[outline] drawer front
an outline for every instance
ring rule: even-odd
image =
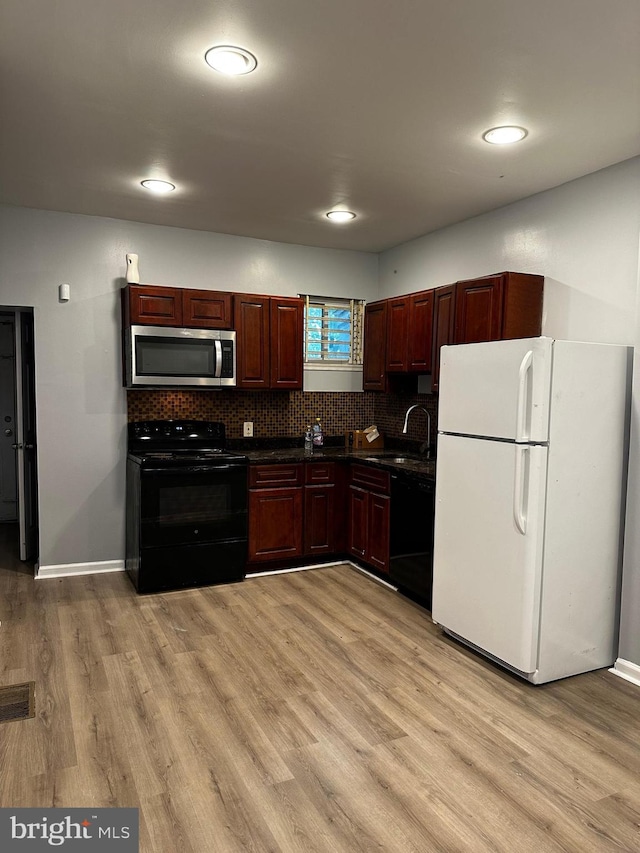
[[[351,484],[362,487],[385,494],[388,494],[390,490],[390,476],[388,472],[382,471],[371,467],[355,464],[351,465]]]
[[[303,481],[303,463],[292,463],[290,464],[251,465],[249,469],[249,484],[250,488],[272,488],[302,485]]]
[[[335,482],[335,463],[331,462],[314,462],[305,464],[305,484],[326,484]]]

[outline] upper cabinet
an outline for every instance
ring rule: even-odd
[[[543,292],[543,276],[510,272],[503,273],[472,280],[458,282],[456,286],[455,328],[455,343],[468,343],[538,336],[541,332]]]
[[[439,378],[440,350],[442,346],[454,343],[455,329],[455,315],[456,285],[448,285],[434,289],[433,328],[432,375],[432,391],[437,390]]]
[[[438,389],[440,349],[445,345],[539,336],[541,332],[544,278],[537,275],[509,272],[497,274],[368,304],[365,309],[363,389],[387,391],[388,375],[432,372],[432,390]]]
[[[183,312],[182,289],[177,288],[149,285],[128,285],[123,292],[123,305],[126,325],[131,324],[135,325],[182,326]]]
[[[382,391],[386,390],[386,345],[387,323],[387,301],[370,303],[365,306],[364,321],[363,390],[377,390]]]
[[[410,297],[405,296],[387,300],[386,367],[386,372],[406,372],[408,368],[408,358],[407,354],[410,301]]]
[[[183,325],[187,327],[232,329],[232,293],[225,292],[185,289],[183,293]]]
[[[302,389],[303,384],[304,318],[304,300],[299,298],[270,297],[270,342],[271,346],[270,365],[270,388],[289,389]]]
[[[237,387],[251,389],[269,388],[290,390],[301,389],[303,380],[303,340],[304,300],[297,298],[255,296],[251,294],[234,294],[234,314],[237,337]]]
[[[228,329],[232,327],[231,303],[231,293],[149,285],[128,285],[125,289],[124,301],[125,307],[125,323],[139,325],[177,326],[196,328]]]

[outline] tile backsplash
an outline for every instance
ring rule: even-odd
[[[178,419],[187,418],[222,421],[226,424],[227,438],[241,438],[244,421],[251,421],[254,425],[254,438],[301,437],[307,424],[320,417],[327,436],[340,435],[350,429],[363,429],[375,422],[385,437],[402,437],[422,441],[426,438],[426,419],[424,413],[417,411],[411,415],[407,437],[401,434],[406,409],[415,402],[424,405],[431,413],[433,442],[437,427],[437,397],[409,392],[405,393],[383,394],[375,392],[360,392],[246,391],[235,389],[213,391],[189,390],[132,390],[127,392],[128,420]]]

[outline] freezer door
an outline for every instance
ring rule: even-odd
[[[441,355],[439,398],[438,429],[443,432],[498,438],[521,442],[546,442],[548,438],[549,411],[553,340],[545,337],[442,347]]]
[[[533,673],[537,668],[547,448],[542,446],[520,446],[508,443],[455,436],[441,435],[439,440],[436,494],[432,616],[435,621],[479,648],[523,673]]]

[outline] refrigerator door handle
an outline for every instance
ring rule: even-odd
[[[525,432],[527,425],[526,411],[527,395],[527,382],[533,362],[533,351],[529,350],[524,356],[519,367],[519,376],[517,402],[516,423],[515,442],[527,441],[529,437]]]
[[[525,465],[528,460],[529,446],[516,446],[515,473],[513,500],[513,513],[516,526],[522,535],[526,535],[527,519],[524,506],[524,491],[525,477],[524,473]]]

